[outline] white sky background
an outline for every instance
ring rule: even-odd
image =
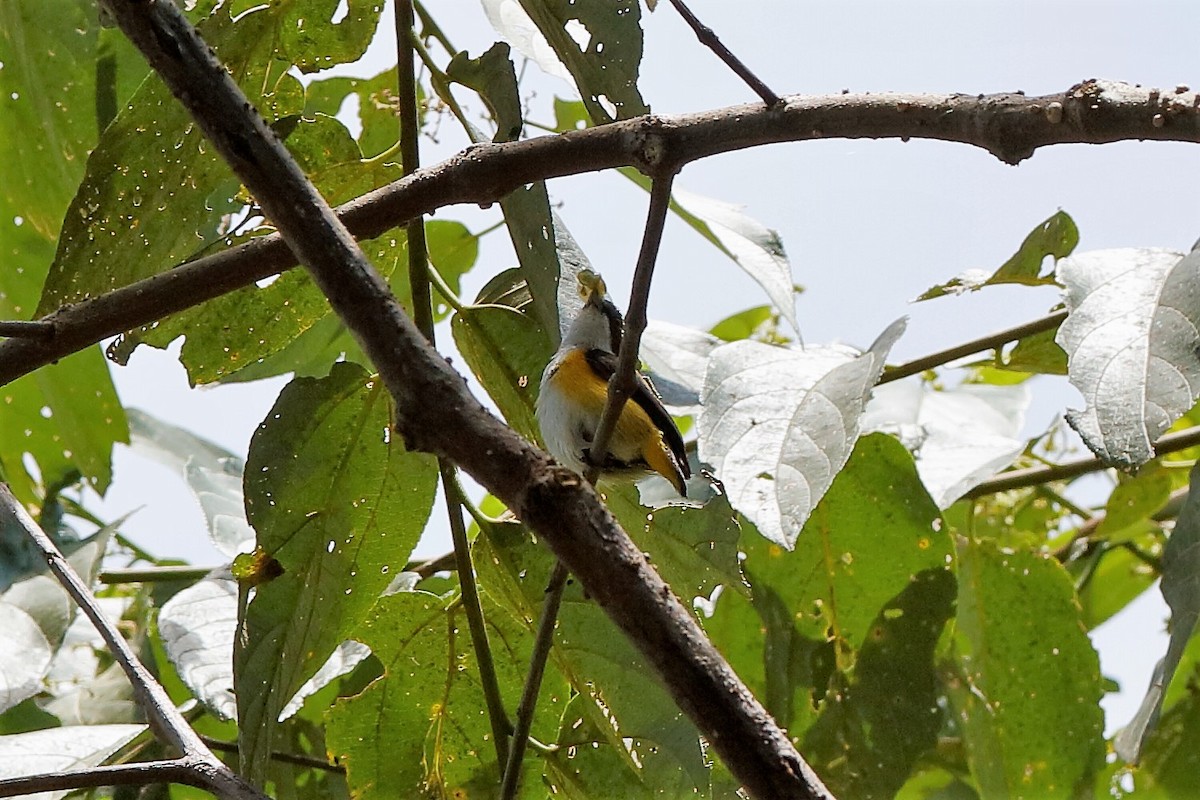
[[[1081,230],[1080,250],[1157,245],[1186,251],[1200,234],[1200,154],[1194,145],[1151,143],[1057,146],[1043,149],[1018,167],[1008,167],[980,149],[931,141],[831,141],[770,146],[717,157],[684,168],[677,186],[731,203],[780,233],[793,265],[794,280],[807,289],[796,305],[805,342],[868,345],[895,317],[911,315],[908,331],[893,350],[893,360],[906,360],[1044,315],[1058,299],[1056,290],[995,287],[976,294],[908,305],[921,291],[969,268],[995,270],[1034,226],[1060,208],[1072,215]],[[780,94],[879,91],[984,93],[1023,90],[1030,96],[1062,91],[1085,78],[1101,78],[1161,87],[1200,83],[1194,39],[1200,12],[1195,0],[1112,2],[959,2],[692,0],[691,7],[767,84]],[[285,381],[191,390],[174,356],[142,347],[126,369],[113,367],[121,399],[242,454]],[[759,286],[683,223],[672,218],[667,225],[650,305],[652,318],[704,328],[737,311],[767,302]],[[570,230],[623,306],[641,237],[647,195],[616,173],[556,179],[549,190]],[[643,17],[647,44],[639,85],[656,113],[688,112],[753,101],[755,96],[698,42],[665,0]],[[116,480],[102,508],[110,518],[144,505],[123,528],[153,554],[216,564],[198,508],[177,477],[122,448],[116,457]],[[1110,731],[1132,716],[1154,662],[1165,649],[1164,608],[1155,590],[1094,634],[1106,672],[1127,690],[1106,702]],[[476,0],[427,0],[427,6],[456,46],[476,56],[497,40]],[[1027,433],[1034,436],[1080,399],[1064,380],[1038,378]],[[479,262],[463,284],[468,300],[487,279],[516,261],[503,231],[484,238]],[[550,100],[572,89],[529,64],[522,93],[534,92],[532,117],[551,122]],[[329,72],[369,76],[395,62],[391,5],[364,65]],[[467,144],[452,117],[441,122],[438,144],[423,140],[423,164],[434,164]],[[455,207],[438,213],[479,230],[498,220],[498,211]],[[449,548],[444,534],[418,550],[434,556]],[[481,114],[481,103],[467,102],[471,114]]]

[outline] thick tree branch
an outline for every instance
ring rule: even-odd
[[[129,680],[135,697],[159,739],[179,751],[184,758],[164,764],[187,765],[187,779],[176,777],[170,778],[205,788],[221,797],[233,800],[266,798],[236,775],[207,748],[174,705],[162,687],[137,658],[124,638],[100,608],[88,586],[75,571],[50,538],[34,521],[4,483],[0,483],[0,519],[7,520],[24,530],[40,551],[52,573],[93,624]],[[107,785],[102,782],[79,785]],[[169,778],[158,778],[154,782]]]
[[[828,797],[826,791],[788,739],[708,641],[687,610],[650,566],[589,486],[492,416],[468,391],[465,382],[425,340],[320,195],[174,4],[167,1],[105,0],[117,22],[184,105],[263,208],[374,363],[396,404],[396,425],[409,446],[454,460],[501,500],[545,540],[660,675],[671,694],[750,793],[761,798]]]
[[[181,783],[204,788],[209,788],[197,779],[197,771],[193,762],[187,759],[168,760],[95,767],[84,770],[69,771],[0,779],[0,797],[10,797],[45,792],[62,791],[111,786],[140,786],[165,783]]]
[[[338,210],[345,225],[357,238],[371,238],[418,216],[454,204],[489,205],[529,182],[632,165],[652,175],[715,154],[780,142],[838,138],[924,138],[979,146],[1007,163],[1018,163],[1042,146],[1063,143],[1102,143],[1129,140],[1200,142],[1200,94],[1089,80],[1060,94],[1032,98],[1019,94],[971,95],[876,94],[789,97],[769,110],[756,103],[685,115],[649,116],[584,130],[508,143],[475,145],[448,160],[347,203]],[[100,340],[178,312],[294,266],[297,260],[276,234],[198,260],[95,299],[79,302],[45,318],[55,324],[55,336],[48,341],[21,339],[0,342],[0,385]]]

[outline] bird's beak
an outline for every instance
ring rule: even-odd
[[[604,281],[600,275],[590,270],[584,269],[578,275],[579,293],[586,303],[600,308],[607,293]]]

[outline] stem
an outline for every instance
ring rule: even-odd
[[[208,788],[198,781],[197,765],[191,758],[176,759],[92,767],[85,770],[58,772],[0,779],[0,797],[10,797],[45,792],[62,791],[111,786],[139,786],[168,783],[178,783]]]
[[[269,755],[272,760],[320,770],[333,773],[342,774],[346,773],[345,767],[338,764],[332,764],[323,760],[307,756],[281,752],[273,752]],[[225,752],[233,754],[239,753],[239,748],[236,743],[221,740],[206,736],[201,736],[202,741],[214,751]]]
[[[569,573],[565,565],[557,559],[548,582],[540,620],[530,661],[530,666],[522,696],[517,712],[512,742],[504,773],[500,796],[502,800],[513,800],[516,795],[524,752],[528,743],[542,679],[552,642],[558,614]]]
[[[436,21],[428,12],[423,3],[418,0],[414,0],[413,4],[417,14],[420,19],[423,30],[425,31],[440,43],[447,53],[452,55],[458,52]]]
[[[642,244],[634,274],[630,300],[616,371],[609,383],[607,404],[592,442],[589,454],[592,464],[603,464],[606,457],[608,446],[618,418],[636,385],[636,371],[641,338],[647,323],[646,309],[654,269],[670,204],[673,173],[654,178],[651,186],[649,208]]]
[[[171,565],[144,568],[106,569],[100,572],[97,579],[101,584],[157,583],[179,581],[194,581],[201,580],[218,567],[201,567],[185,565]]]
[[[50,570],[96,628],[130,681],[136,698],[156,734],[166,743],[180,751],[185,756],[181,763],[191,764],[191,783],[211,790],[223,797],[252,798],[266,798],[235,774],[207,748],[174,705],[162,687],[137,659],[128,643],[105,615],[90,590],[52,541],[36,524],[5,484],[0,483],[0,519],[7,519],[24,529],[45,557]]]
[[[1108,468],[1107,464],[1094,456],[1048,466],[1014,470],[1000,474],[977,485],[965,494],[963,498],[976,498],[986,495],[1021,488],[1026,488],[1053,481],[1067,480]],[[1156,457],[1186,449],[1200,444],[1200,425],[1165,435],[1159,439],[1154,448]]]
[[[878,382],[880,385],[914,375],[963,357],[994,348],[1019,339],[1056,328],[1067,316],[1067,311],[1063,310],[1025,324],[997,332],[929,355],[886,370]]]
[[[699,41],[711,50],[740,78],[759,96],[768,107],[772,107],[779,103],[781,98],[769,88],[739,59],[721,42],[712,29],[702,23],[685,4],[682,0],[670,0],[671,3],[693,30]]]
[[[475,653],[499,764],[507,763],[509,756],[508,740],[512,727],[505,710],[492,655],[471,557],[471,550],[462,516],[463,501],[454,468],[449,462],[441,461],[441,477],[448,509],[454,552],[464,608]]]
[[[428,278],[438,290],[447,304],[457,312],[461,312],[465,308],[464,304],[461,300],[454,292],[444,278],[431,262],[428,267]]]

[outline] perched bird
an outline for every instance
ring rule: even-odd
[[[600,276],[586,269],[578,275],[579,292],[585,303],[544,372],[536,411],[546,448],[562,464],[582,475],[589,466],[590,447],[607,401],[608,381],[615,372],[624,331],[623,316],[606,294],[606,287]],[[601,474],[655,472],[667,479],[681,495],[686,496],[686,479],[691,476],[682,436],[648,379],[639,373],[633,394],[622,410],[607,448],[607,456],[600,466]]]

